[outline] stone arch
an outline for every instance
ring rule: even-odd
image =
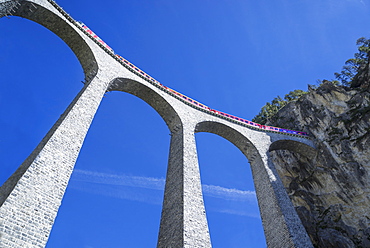
[[[19,8],[13,15],[28,19],[35,22],[48,29],[55,34],[64,41],[73,52],[76,56],[80,63],[83,69],[86,78],[91,78],[95,76],[98,70],[98,64],[96,60],[95,56],[93,52],[82,36],[73,28],[71,23],[65,20],[60,16],[56,14],[49,9],[35,3],[34,2],[22,1]]]
[[[288,150],[294,152],[296,152],[310,159],[314,159],[316,157],[317,151],[312,147],[308,145],[298,141],[290,140],[277,140],[271,144],[269,148],[269,152],[277,150]]]
[[[217,137],[209,137],[209,134],[203,137],[204,141],[212,140],[216,143],[212,147],[202,148],[206,144],[201,144],[200,137],[196,137],[198,154],[200,159],[203,149],[208,151],[213,154],[206,156],[199,161],[201,172],[202,184],[208,184],[245,191],[254,191],[255,187],[251,172],[251,167],[247,162],[254,163],[258,161],[259,154],[257,150],[248,138],[234,128],[222,123],[210,121],[197,123],[196,130],[197,133],[211,133]],[[213,246],[233,245],[232,240],[233,235],[238,235],[238,244],[247,246],[256,241],[262,242],[265,238],[261,220],[254,218],[260,215],[257,202],[248,201],[238,201],[213,198],[212,194],[206,196],[208,191],[203,191],[205,206],[210,230],[210,234]],[[252,232],[245,233],[244,225],[253,226],[253,238],[251,238]],[[215,208],[225,210],[222,214],[215,212]],[[210,159],[205,157],[218,157],[210,163]],[[212,169],[206,167],[207,161]],[[213,155],[214,153],[219,153],[222,155]],[[244,216],[239,216],[242,212]],[[220,234],[222,237],[222,242],[220,238]],[[227,153],[232,152],[233,155]],[[224,156],[226,160],[222,160]],[[229,210],[229,214],[225,215]],[[237,218],[238,222],[234,222]],[[219,148],[216,151],[215,147]],[[252,212],[254,216],[250,215]],[[207,188],[202,189],[207,190]]]
[[[141,83],[131,79],[125,78],[115,78],[111,83],[108,91],[120,91],[128,93],[133,95],[141,99],[151,106],[163,119],[169,128],[171,132],[175,132],[183,128],[181,120],[179,116],[175,110],[167,100],[154,90],[147,86]]]
[[[49,128],[53,125],[83,86],[80,82],[84,77],[82,69],[75,55],[66,44],[51,32],[35,22],[16,17],[8,20],[2,19],[0,30],[5,39],[1,51],[6,52],[2,55],[10,58],[0,63],[9,67],[2,75],[2,103],[2,114],[6,116],[10,126],[2,130],[8,134],[7,142],[11,141],[7,147],[12,149],[17,156],[8,152],[2,154],[12,158],[10,162],[3,162],[8,165],[8,170],[1,175],[0,185],[2,185],[39,143]],[[19,126],[26,123],[27,129],[32,128],[29,132],[19,131]],[[16,39],[20,32],[24,36],[20,39]],[[63,53],[63,64],[59,57]],[[37,83],[30,84],[30,80]],[[12,133],[8,128],[14,129]],[[14,141],[18,143],[11,145]],[[50,56],[51,52],[55,56]],[[23,102],[28,102],[19,106]]]
[[[195,132],[207,132],[215,134],[220,136],[224,138],[233,144],[246,156],[249,161],[252,161],[256,159],[256,156],[260,156],[256,148],[249,139],[242,134],[236,130],[224,124],[218,122],[208,121],[203,122],[199,122],[196,126]]]
[[[247,157],[250,163],[263,225],[266,241],[268,247],[313,247],[302,224],[284,188],[275,168],[269,156],[269,151],[264,149],[258,148],[246,137],[241,133],[231,127],[217,122],[209,121],[197,123],[195,132],[210,132],[221,136],[228,140],[241,150],[243,154]],[[295,144],[301,142],[296,141],[296,143],[282,142],[280,147]],[[270,149],[277,149],[279,144],[277,143]]]
[[[81,183],[78,178],[84,175],[80,172],[93,171],[108,175],[123,177],[120,182],[126,182],[127,178],[156,178],[160,182],[165,178],[168,158],[170,136],[168,129],[163,120],[154,109],[145,102],[133,95],[125,92],[114,91],[106,94],[90,128],[77,162],[65,196],[54,225],[47,247],[58,244],[64,247],[72,246],[70,241],[65,240],[63,236],[71,234],[78,235],[80,239],[85,239],[91,236],[90,243],[96,242],[96,246],[104,246],[97,237],[104,233],[104,241],[124,247],[145,247],[146,245],[155,247],[157,240],[164,191],[164,187],[152,189],[130,186],[117,186],[91,183],[91,184]],[[139,235],[145,238],[141,240],[135,239]],[[89,209],[85,212],[80,206]],[[106,191],[106,195],[102,194],[100,190]],[[74,213],[80,213],[73,219]],[[135,218],[139,216],[145,216],[145,218]],[[88,205],[94,205],[90,210]],[[99,207],[100,202],[105,202]],[[87,192],[83,188],[91,190]],[[92,221],[96,216],[100,216]],[[68,226],[64,225],[68,221]],[[80,231],[84,229],[88,231]]]

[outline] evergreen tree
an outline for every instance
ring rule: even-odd
[[[288,102],[294,101],[299,99],[302,95],[307,94],[307,92],[302,90],[295,90],[293,91],[292,91],[285,95],[284,99]]]
[[[358,52],[354,54],[354,58],[348,59],[343,67],[341,72],[334,74],[336,78],[340,81],[342,85],[354,88],[355,87],[359,87],[359,80],[355,77],[360,73],[368,72],[369,68],[370,50],[370,40],[362,37],[357,40],[356,44],[358,47]]]
[[[334,74],[337,80],[318,80],[318,86],[309,85],[309,89],[310,88],[314,90],[318,87],[325,83],[331,83],[335,85],[341,85],[353,88],[359,87],[366,88],[370,88],[370,39],[362,37],[357,40],[356,44],[358,47],[358,52],[354,54],[354,58],[348,59],[343,67],[341,72]],[[272,119],[275,114],[282,108],[290,102],[299,99],[303,95],[308,93],[302,90],[294,90],[285,95],[284,99],[278,96],[264,106],[262,108],[258,115],[256,115],[251,121],[261,124],[265,124]]]
[[[278,96],[271,101],[271,103],[266,103],[266,105],[262,107],[260,113],[253,118],[252,121],[263,125],[267,123],[279,110],[285,106],[290,102],[298,99],[303,95],[308,93],[302,90],[294,90],[285,95],[284,99],[283,99],[279,96]]]

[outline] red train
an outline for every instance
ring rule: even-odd
[[[117,54],[115,54],[113,49],[108,46],[107,44],[82,22],[76,22],[82,29],[86,33],[90,35],[96,42],[100,44],[105,48],[109,50],[120,62],[151,83],[156,85],[168,93],[178,98],[188,104],[196,108],[228,120],[232,120],[236,123],[243,125],[249,126],[257,129],[288,134],[303,136],[308,136],[306,132],[297,131],[275,127],[263,125],[250,121],[228,114],[212,109],[207,106],[196,101],[174,90],[163,85],[140,69],[121,56]]]

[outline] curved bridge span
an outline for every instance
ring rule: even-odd
[[[314,157],[316,152],[312,141],[301,132],[263,126],[212,109],[164,86],[126,60],[116,54],[100,39],[82,24],[77,22],[52,0],[0,0],[0,17],[11,15],[23,17],[38,23],[55,33],[70,47],[80,62],[85,74],[85,86],[35,149],[0,189],[0,247],[44,247],[46,243],[82,144],[102,98],[107,91],[123,91],[134,95],[142,99],[156,110],[164,120],[171,133],[170,151],[161,221],[158,242],[158,247],[211,247],[210,239],[203,201],[194,133],[199,132],[210,132],[221,136],[233,143],[247,157],[250,162],[267,243],[269,247],[313,247],[286,192],[269,155],[272,150],[285,149],[297,152],[308,157]],[[34,233],[25,238],[23,233]]]

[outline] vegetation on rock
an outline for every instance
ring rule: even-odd
[[[370,39],[362,37],[357,40],[356,44],[358,47],[358,52],[354,54],[354,58],[348,59],[343,67],[341,72],[334,74],[336,78],[340,81],[342,85],[347,86],[351,88],[355,88],[360,87],[363,83],[367,84],[366,86],[368,87],[368,82],[362,82],[359,80],[365,76],[363,74],[369,75],[370,50]]]
[[[307,94],[307,92],[302,90],[294,90],[285,95],[284,99],[283,99],[279,96],[278,96],[271,101],[271,103],[266,103],[266,105],[262,107],[261,111],[258,115],[254,117],[252,121],[258,123],[262,124],[266,124],[279,110],[285,106],[290,102],[294,101],[300,98],[302,95]]]
[[[357,40],[356,44],[358,47],[358,52],[354,54],[354,58],[348,59],[342,69],[341,73],[334,73],[337,80],[318,80],[318,85],[309,85],[309,89],[316,89],[322,85],[327,83],[331,83],[337,86],[342,86],[351,89],[359,88],[368,89],[370,88],[370,39],[362,37]],[[276,113],[290,102],[298,100],[301,96],[307,94],[308,92],[301,90],[295,90],[285,95],[283,100],[279,95],[270,102],[266,103],[261,109],[259,113],[252,119],[252,121],[260,124],[273,123],[275,122],[274,117]]]

